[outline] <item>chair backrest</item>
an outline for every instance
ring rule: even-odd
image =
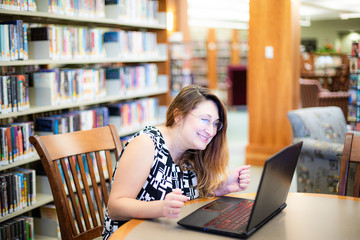
[[[96,128],[89,130],[55,135],[41,136],[34,136],[30,137],[30,141],[34,146],[39,155],[49,181],[53,196],[59,222],[62,239],[92,239],[101,236],[103,226],[104,210],[107,206],[109,189],[113,171],[112,166],[111,158],[118,158],[120,154],[121,148],[120,138],[114,125],[110,125],[105,127]]]
[[[302,108],[313,107],[319,106],[319,99],[318,95],[321,90],[321,86],[318,80],[300,79],[300,90],[301,104]]]
[[[340,172],[339,189],[338,194],[344,196],[349,192],[349,183],[350,163],[355,164],[355,173],[354,180],[353,197],[359,197],[360,187],[360,135],[356,135],[353,133],[347,133],[345,139],[342,157],[341,161]]]
[[[300,138],[307,137],[315,139],[322,140],[329,142],[344,143],[345,136],[347,131],[346,121],[341,108],[334,106],[328,107],[320,107],[304,108],[292,110],[287,113],[288,118],[290,122],[293,132],[293,136],[296,138]]]

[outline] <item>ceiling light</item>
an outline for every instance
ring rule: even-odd
[[[349,19],[350,18],[360,18],[360,13],[340,13],[339,16],[340,14],[340,19],[345,20]]]

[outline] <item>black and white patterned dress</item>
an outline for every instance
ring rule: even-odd
[[[183,171],[181,175],[179,166],[173,162],[170,153],[160,132],[156,127],[148,126],[134,135],[125,145],[119,158],[120,159],[129,142],[136,137],[143,134],[148,134],[153,141],[155,148],[154,161],[150,171],[150,173],[145,183],[137,196],[138,200],[146,201],[163,200],[167,194],[173,191],[173,189],[177,188],[181,189],[183,194],[192,199],[198,198],[199,194],[196,188],[197,184],[197,181],[195,173],[191,171]],[[104,221],[103,239],[108,239],[112,233],[116,231],[118,227],[125,223],[124,221],[111,221],[106,210]],[[113,177],[115,174],[119,160],[118,160],[115,166]]]

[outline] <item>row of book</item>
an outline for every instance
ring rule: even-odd
[[[90,129],[105,126],[113,122],[119,131],[124,131],[139,128],[147,124],[157,124],[159,117],[159,104],[157,98],[147,98],[138,100],[121,103],[112,104],[107,107],[101,107],[77,111],[72,111],[65,113],[36,117],[34,121],[12,123],[8,125],[0,126],[0,166],[8,165],[17,161],[29,158],[34,156],[35,152],[34,148],[29,141],[29,137],[35,134],[40,135],[47,135],[64,133]]]
[[[5,172],[0,172],[0,182],[1,186],[0,197],[0,206],[1,216],[5,216],[7,215],[25,208],[31,206],[36,203],[36,173],[34,169],[16,168],[11,171]]]
[[[32,74],[33,85],[29,90],[31,105],[42,106],[52,106],[67,103],[73,103],[99,99],[106,96],[106,92],[105,69],[100,68],[94,69],[62,69],[56,68],[54,69],[44,69]]]
[[[113,95],[124,94],[130,91],[134,91],[146,89],[153,89],[158,87],[158,68],[156,64],[152,64],[151,63],[137,66],[133,66],[113,67],[106,68],[106,91],[109,96]]]
[[[5,113],[21,111],[25,110],[30,108],[29,93],[29,86],[28,88],[29,82],[28,75],[9,75],[5,76],[0,76],[0,113]]]
[[[105,4],[104,0],[37,0],[38,7],[38,11],[47,12],[55,14],[71,16],[83,17],[92,18],[101,18],[105,17]]]
[[[353,41],[351,47],[351,56],[354,57],[360,57],[360,53],[359,55],[360,52],[359,49],[360,51],[360,42],[356,41]]]
[[[349,105],[356,105],[359,103],[360,106],[360,76],[359,76],[360,74],[354,73],[352,74],[350,74],[350,86],[348,91],[350,95],[349,98]]]
[[[107,107],[97,107],[99,108],[87,109],[89,110],[72,111],[67,113],[47,116],[48,117],[39,117],[35,119],[35,133],[39,135],[43,135],[58,134],[77,131],[83,130],[87,130],[108,125],[109,121],[109,111]]]
[[[127,59],[143,57],[158,57],[160,53],[157,42],[157,36],[156,32],[130,31],[120,30],[115,31],[109,31],[104,33],[104,44],[107,57],[119,58],[123,58]]]
[[[354,41],[351,46],[351,56],[349,57],[350,79],[349,97],[348,114],[347,118],[349,129],[355,131],[360,131],[360,78],[359,74],[360,58],[359,52],[360,48],[360,42]]]
[[[351,56],[352,57],[349,57],[350,64],[349,68],[350,66],[350,73],[357,73],[359,70],[360,62],[359,64],[360,58]]]
[[[0,152],[1,150],[0,166],[10,164],[15,162],[21,160],[28,158],[34,155],[35,151],[33,146],[29,143],[29,137],[34,134],[34,123],[31,121],[27,122],[23,122],[11,123],[8,125],[1,125],[0,128]]]
[[[3,61],[28,60],[28,45],[27,28],[28,28],[27,24],[23,24],[23,20],[14,20],[12,21],[0,22],[0,60]]]
[[[358,129],[360,122],[360,105],[349,105],[348,108],[348,115],[347,119],[350,125],[355,126],[356,126],[356,129],[352,129],[358,131],[360,130],[359,127]]]
[[[11,239],[26,240],[31,240],[35,239],[34,234],[34,221],[33,217],[25,216],[18,216],[2,223],[0,223],[0,239],[5,240]]]
[[[26,110],[33,106],[53,106],[62,104],[73,103],[88,101],[104,98],[106,95],[111,96],[125,94],[130,91],[137,91],[154,88],[158,88],[158,65],[149,63],[136,66],[112,67],[91,69],[72,69],[66,68],[40,69],[36,72],[22,75],[10,75],[0,76],[0,113],[6,113]]]
[[[143,57],[158,57],[160,53],[157,41],[157,34],[154,32],[130,31],[120,30],[116,31],[106,32],[102,29],[98,28],[78,27],[55,25],[50,24],[46,26],[33,25],[24,24],[20,19],[0,24],[0,40],[1,60],[6,61],[36,59],[49,59],[53,60],[66,59],[93,59],[109,57],[129,59]],[[103,43],[105,47],[105,52],[103,49]]]
[[[159,119],[159,104],[157,98],[147,98],[143,99],[121,103],[112,104],[108,106],[110,118],[109,116],[109,123],[114,124],[119,131],[129,129],[133,129],[138,128],[144,125],[157,123]]]
[[[111,18],[115,18],[127,21],[148,22],[157,22],[158,18],[158,13],[159,5],[158,0],[105,0],[105,13],[106,17]]]
[[[34,26],[30,25],[28,34],[29,36],[29,58],[34,59],[50,59],[54,60],[63,59],[93,59],[105,57],[102,44],[103,44],[103,30],[99,28],[78,27],[57,25],[50,24],[45,26]]]
[[[1,0],[0,3],[0,9],[14,10],[19,11],[35,11],[37,10],[37,6],[35,0]]]

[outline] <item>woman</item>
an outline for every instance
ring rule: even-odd
[[[114,175],[105,218],[103,238],[107,239],[116,229],[126,221],[133,218],[155,218],[160,217],[177,218],[185,202],[200,197],[206,197],[221,196],[233,192],[245,190],[249,182],[249,166],[237,168],[228,175],[226,170],[228,162],[228,152],[226,136],[227,122],[226,110],[222,102],[206,88],[192,85],[182,89],[168,108],[165,126],[156,127],[147,127],[136,134],[126,143],[114,170]]]

